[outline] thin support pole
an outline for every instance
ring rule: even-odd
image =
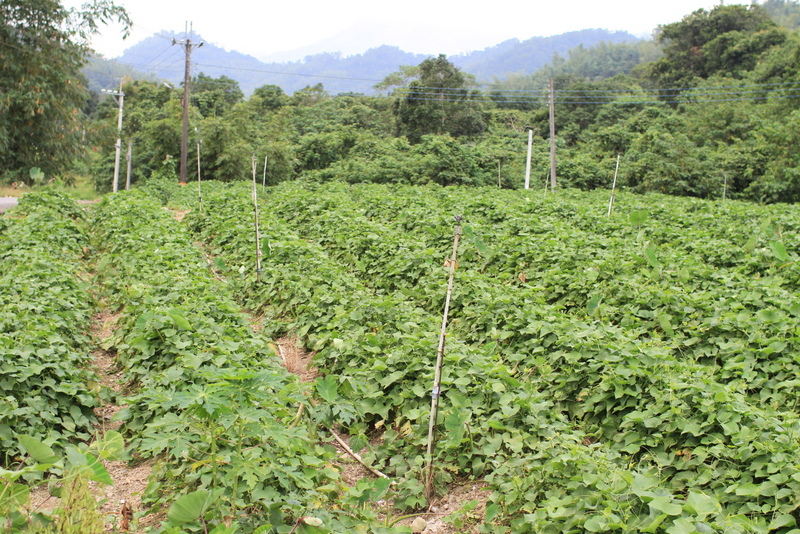
[[[615,198],[615,188],[617,180],[618,173],[620,161],[620,156],[618,153],[617,157],[616,166],[612,184],[611,194],[609,202],[607,216],[611,216],[613,205]]]
[[[255,154],[252,158],[253,185],[252,190],[252,197],[254,205],[254,221],[256,245],[256,256],[257,278],[258,282],[261,282],[262,278],[261,258],[262,254],[260,240],[259,222],[258,201],[256,175],[256,163]]]
[[[723,189],[722,200],[724,201],[726,200],[727,186],[727,174],[726,172],[723,176],[724,178]]]
[[[115,147],[115,162],[113,184],[113,192],[116,193],[119,189],[119,184],[120,164],[122,144],[121,138],[122,134],[123,111],[124,105],[124,94],[122,90],[122,81],[121,79],[119,89],[116,94],[118,97],[118,136]]]
[[[201,142],[199,139],[196,144],[197,148],[197,166],[198,186],[198,190],[199,208],[201,212],[203,208],[202,203],[202,197],[201,174],[201,161],[200,156]]]
[[[550,141],[550,188],[551,192],[555,192],[557,184],[556,171],[556,150],[555,127],[555,110],[554,105],[555,101],[554,90],[554,82],[552,78],[549,81],[549,119]]]
[[[268,160],[268,157],[269,156],[265,155],[264,162],[264,166],[262,183],[262,187],[265,187],[266,183],[267,164]]]
[[[130,190],[131,185],[132,165],[132,161],[133,141],[129,139],[126,160],[127,165],[126,174],[126,190]]]
[[[444,351],[449,310],[454,281],[454,276],[457,265],[457,254],[461,231],[461,217],[456,217],[456,223],[453,248],[451,258],[449,262],[449,277],[436,362],[435,367],[434,382],[431,395],[431,407],[427,446],[427,463],[425,477],[425,490],[426,500],[430,504],[434,491],[434,470],[433,459],[435,447],[435,436],[437,424],[439,404]]]
[[[527,190],[530,186],[531,159],[532,151],[532,142],[533,130],[529,128],[528,131],[528,142],[527,153],[526,166],[524,188]]]

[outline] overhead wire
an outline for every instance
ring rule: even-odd
[[[712,102],[761,101],[771,98],[796,98],[800,96],[790,91],[800,91],[800,82],[773,82],[758,84],[723,85],[714,87],[678,87],[654,89],[589,89],[558,89],[553,92],[555,105],[602,105],[606,104],[623,105],[676,104]],[[546,104],[550,98],[546,89],[498,89],[496,83],[483,83],[474,85],[485,92],[475,93],[474,88],[448,88],[424,86],[413,86],[397,87],[375,96],[388,98],[413,100],[462,101],[466,99],[488,101],[497,104]],[[201,67],[231,71],[251,72],[274,75],[376,83],[383,81],[375,79],[275,71],[270,70],[227,66],[196,62],[192,62],[192,69],[194,73]],[[238,82],[231,83],[204,79],[203,84],[238,87]],[[174,54],[158,65],[160,71],[167,70],[160,66],[173,58]],[[137,65],[114,60],[121,64],[137,69]],[[146,70],[152,73],[158,72],[154,66]],[[153,62],[153,57],[145,65]]]

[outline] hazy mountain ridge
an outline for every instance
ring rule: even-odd
[[[302,61],[265,63],[252,56],[228,50],[211,43],[192,50],[193,76],[201,72],[212,77],[226,76],[236,80],[247,95],[256,88],[268,84],[279,85],[289,94],[306,86],[321,83],[330,94],[352,92],[372,94],[374,85],[403,65],[417,65],[431,55],[408,53],[395,46],[383,45],[360,54],[345,57],[339,52],[308,55]],[[555,54],[564,55],[577,46],[591,47],[601,42],[632,42],[640,40],[628,32],[615,32],[599,29],[588,29],[547,37],[534,37],[523,41],[512,39],[482,50],[449,57],[452,62],[481,81],[500,80],[511,74],[530,74],[550,62]],[[166,32],[161,32],[131,47],[115,62],[139,71],[142,75],[154,76],[178,85],[183,79],[184,65],[183,47],[174,44],[175,53],[168,50],[172,36]],[[202,38],[196,37],[193,42],[200,42]],[[91,71],[86,74],[91,79]]]

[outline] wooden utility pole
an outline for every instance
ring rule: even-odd
[[[201,47],[205,43],[192,44],[190,36],[190,32],[187,32],[187,38],[180,41],[173,39],[172,44],[179,44],[184,47],[185,55],[185,66],[182,109],[183,107],[181,150],[180,173],[179,183],[183,184],[187,184],[188,152],[188,134],[189,112],[189,90],[191,59],[191,52],[193,47]]]
[[[556,160],[555,129],[554,106],[554,82],[552,78],[549,81],[549,117],[550,139],[550,183],[551,191],[556,191]]]

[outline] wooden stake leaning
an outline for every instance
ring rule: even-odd
[[[615,197],[615,190],[617,179],[619,167],[620,159],[620,155],[618,154],[617,158],[615,171],[613,179],[612,186],[611,194],[609,202],[607,216],[611,215],[613,205]]]
[[[431,395],[431,407],[427,447],[427,462],[425,476],[425,492],[426,500],[430,506],[434,490],[434,469],[433,460],[435,445],[435,435],[437,424],[444,350],[450,302],[454,283],[454,275],[457,265],[457,254],[461,231],[461,217],[457,215],[452,254],[449,264],[449,277],[442,323],[435,367],[434,382]]]
[[[254,220],[256,244],[256,255],[257,277],[258,282],[261,282],[262,276],[261,259],[262,255],[260,239],[259,222],[258,201],[256,177],[256,162],[255,155],[253,155],[252,160],[253,182],[252,195],[254,206]]]

